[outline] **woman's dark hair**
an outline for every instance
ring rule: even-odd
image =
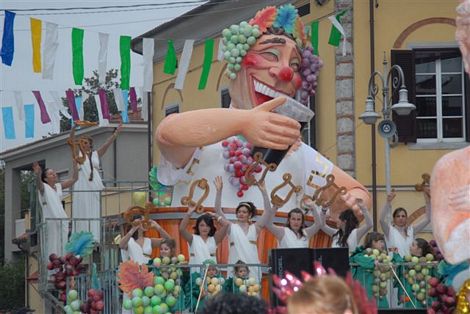
[[[247,208],[250,215],[250,218],[254,218],[252,217],[256,216],[256,206],[251,202],[240,202],[238,206],[237,207],[235,212],[238,213],[238,212],[241,207],[245,207]]]
[[[245,268],[248,270],[249,273],[249,268],[246,264],[246,263],[241,260],[239,260],[235,263],[234,270],[236,272],[240,270],[238,269]]]
[[[394,210],[392,215],[394,219],[400,212],[404,212],[406,217],[408,216],[406,209],[402,208],[403,207],[399,207]]]
[[[201,312],[197,313],[204,314],[212,314],[216,313],[233,314],[267,314],[268,312],[267,304],[262,299],[244,294],[239,294],[227,293],[221,292],[223,293],[218,293],[215,297],[211,298],[204,303],[204,307]]]
[[[197,218],[196,223],[194,227],[194,234],[199,235],[200,235],[199,228],[199,224],[203,221],[210,227],[209,236],[213,236],[215,234],[216,230],[216,228],[214,224],[212,216],[208,214],[203,214]]]
[[[385,242],[385,238],[383,234],[382,233],[374,232],[369,232],[366,236],[364,242],[364,247],[367,248],[371,248],[373,243],[373,241],[379,241],[381,240]]]
[[[93,140],[90,136],[86,135],[82,135],[80,139],[86,140],[88,141],[90,145],[91,153],[87,156],[88,158],[89,159],[91,172],[90,171],[89,181],[93,181],[93,167],[92,160],[93,144]]]
[[[47,183],[46,177],[47,179],[47,173],[50,169],[51,171],[51,168],[46,168],[45,170],[41,172],[41,181],[45,183]]]
[[[162,239],[160,243],[160,247],[164,244],[168,246],[172,251],[176,250],[176,241],[173,239],[169,239],[163,238],[165,239]]]
[[[421,238],[417,238],[413,241],[416,241],[418,248],[420,248],[422,252],[422,256],[426,256],[427,254],[431,254],[434,256],[432,247],[431,246],[425,239]]]
[[[354,229],[358,227],[359,223],[359,222],[352,209],[347,209],[341,213],[339,217],[339,219],[345,222],[345,228],[344,232],[341,228],[335,233],[334,237],[337,236],[338,238],[338,244],[342,247],[348,247],[347,241],[349,236]]]
[[[298,235],[300,235],[302,238],[304,235],[303,230],[304,228],[305,216],[303,212],[300,208],[295,208],[290,211],[289,212],[287,218],[286,227],[287,227],[291,230]],[[299,231],[297,232],[292,229],[290,225],[290,219],[292,215],[293,214],[301,214],[302,218],[302,222]]]

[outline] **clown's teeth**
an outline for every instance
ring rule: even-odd
[[[272,98],[275,98],[281,96],[285,96],[285,95],[274,90],[262,83],[258,81],[254,80],[254,85],[256,93],[257,92],[268,96]]]

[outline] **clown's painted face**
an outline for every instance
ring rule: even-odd
[[[241,70],[237,74],[237,78],[230,83],[230,93],[232,100],[232,106],[239,109],[250,109],[281,95],[286,95],[293,98],[296,92],[301,86],[300,66],[301,62],[301,56],[295,42],[289,38],[283,35],[278,35],[266,34],[261,36],[248,52],[242,62]]]

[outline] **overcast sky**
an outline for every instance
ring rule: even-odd
[[[22,90],[24,103],[35,104],[35,131],[36,139],[24,139],[24,126],[22,121],[16,121],[16,140],[6,140],[3,133],[3,121],[0,114],[0,152],[39,139],[51,129],[48,124],[42,126],[39,115],[39,109],[32,95],[31,90],[40,90],[43,97],[47,101],[49,96],[47,91],[54,90],[62,92],[69,88],[77,88],[73,81],[72,71],[71,32],[72,27],[78,27],[85,30],[84,43],[84,55],[85,77],[89,77],[93,70],[97,69],[99,44],[98,32],[109,33],[108,63],[107,68],[120,68],[119,43],[119,35],[128,35],[134,37],[182,14],[198,5],[195,0],[185,0],[125,1],[120,0],[106,1],[9,1],[1,0],[0,5],[0,33],[3,33],[4,15],[3,10],[45,8],[93,7],[147,4],[162,4],[162,6],[125,8],[117,8],[98,10],[43,11],[15,11],[16,15],[14,24],[15,50],[13,63],[11,67],[0,64],[0,107],[14,106],[13,90]],[[59,24],[59,45],[56,57],[53,80],[43,80],[40,73],[33,73],[32,66],[32,54],[30,28],[30,17]],[[131,73],[130,86],[142,87],[142,59],[140,55],[131,52]],[[157,49],[166,49],[166,44],[164,40],[157,42]],[[44,41],[45,33],[43,24],[42,40]],[[176,2],[185,2],[187,3],[173,4]],[[84,14],[76,14],[79,12],[87,12]],[[14,108],[14,115],[17,113]]]

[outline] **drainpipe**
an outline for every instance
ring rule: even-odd
[[[149,173],[152,167],[152,151],[153,153],[152,144],[153,133],[152,130],[152,109],[153,105],[152,100],[152,92],[148,92],[146,96],[147,98],[147,111],[148,133],[148,173]],[[153,199],[152,194],[152,193],[149,192],[148,197],[148,199],[151,203]],[[151,187],[149,182],[149,191],[151,191]],[[155,85],[152,85],[152,91],[154,90],[153,89]]]
[[[376,233],[378,224],[377,223],[378,212],[377,211],[377,175],[376,152],[376,137],[375,124],[371,126],[371,157],[372,165],[371,163],[372,173],[372,187],[373,209],[373,229]],[[371,74],[375,72],[375,31],[374,2],[377,0],[369,0],[369,10],[370,20],[369,24],[370,36],[370,62]]]

